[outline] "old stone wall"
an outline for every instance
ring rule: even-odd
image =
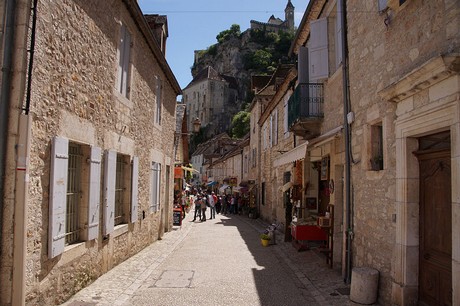
[[[33,117],[30,168],[30,180],[28,213],[30,217],[27,224],[28,248],[26,269],[27,303],[32,305],[50,305],[61,302],[105,272],[139,251],[157,239],[160,228],[160,212],[149,213],[149,199],[151,180],[150,167],[152,160],[152,151],[161,152],[159,159],[162,165],[162,181],[172,182],[172,178],[165,177],[166,166],[170,165],[173,153],[173,139],[176,93],[135,22],[122,1],[90,1],[68,0],[62,1],[40,0],[38,4],[37,39],[34,63],[31,113]],[[77,142],[100,147],[104,150],[112,149],[127,155],[139,157],[139,220],[135,223],[118,226],[108,239],[102,239],[102,209],[101,214],[99,238],[66,247],[63,254],[52,259],[48,259],[50,164],[50,147],[53,136],[62,136]],[[128,99],[117,93],[115,87],[118,61],[117,54],[119,29],[122,23],[126,25],[132,36],[130,93]],[[155,75],[163,80],[163,102],[161,125],[154,124],[155,112]],[[160,200],[163,210],[169,210],[171,206],[164,201],[173,197],[164,193],[168,189],[162,186]],[[172,222],[169,217],[162,226],[166,228]]]
[[[356,120],[352,125],[352,150],[354,160],[360,161],[352,166],[352,182],[354,215],[353,266],[370,266],[380,271],[379,298],[384,304],[389,304],[391,297],[392,267],[396,238],[395,189],[396,141],[394,129],[395,111],[395,104],[382,100],[377,93],[402,77],[435,55],[448,53],[459,49],[459,6],[455,1],[408,1],[397,10],[390,11],[388,15],[377,11],[377,2],[367,1],[348,1],[348,31],[351,95],[351,111],[355,112]],[[384,169],[380,171],[371,171],[369,164],[370,154],[367,146],[370,141],[370,126],[374,124],[381,124],[383,128],[383,138]],[[358,10],[363,13],[350,13]]]

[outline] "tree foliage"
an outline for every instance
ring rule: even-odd
[[[219,33],[216,37],[218,43],[222,43],[232,37],[239,37],[241,33],[240,28],[241,27],[237,24],[233,24],[228,30],[225,30]]]
[[[240,111],[233,117],[231,125],[231,136],[234,138],[241,138],[245,136],[250,130],[250,113],[246,111]]]

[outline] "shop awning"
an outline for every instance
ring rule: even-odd
[[[293,186],[292,182],[289,182],[285,184],[281,187],[281,191],[284,192],[285,192]]]
[[[304,143],[285,153],[280,156],[273,161],[273,166],[276,167],[293,162],[297,160],[304,159],[306,155],[307,143],[306,141],[305,143]]]
[[[309,150],[315,147],[317,147],[327,142],[331,141],[337,137],[341,134],[343,129],[343,125],[341,125],[337,127],[315,138],[308,141],[309,146]]]
[[[208,186],[213,186],[217,184],[219,182],[215,181],[210,181],[212,182],[209,182],[205,185],[207,186],[210,187]]]
[[[182,166],[182,169],[186,171],[200,173],[199,171],[193,168]]]
[[[226,190],[229,186],[230,185],[225,184],[223,185],[219,188],[219,192],[224,193],[225,192],[225,188]]]

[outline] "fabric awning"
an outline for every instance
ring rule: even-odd
[[[192,172],[200,173],[199,171],[193,168],[182,166],[182,169],[187,171]]]
[[[229,185],[225,184],[223,185],[219,188],[219,190],[222,194],[225,190],[226,189],[230,186]]]
[[[285,184],[281,187],[281,191],[284,192],[285,192],[293,186],[292,182],[289,182]]]
[[[297,160],[304,159],[306,155],[307,143],[306,141],[305,143],[304,143],[285,153],[280,156],[273,161],[273,166],[276,167],[292,162],[296,161]]]

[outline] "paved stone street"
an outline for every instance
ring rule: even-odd
[[[192,213],[187,215],[181,228],[176,227],[170,232],[165,234],[162,240],[156,242],[99,278],[92,284],[79,292],[63,305],[69,306],[98,305],[325,305],[351,305],[347,292],[348,288],[337,271],[328,268],[325,258],[313,251],[298,252],[291,244],[283,242],[283,235],[277,234],[277,244],[263,247],[260,242],[259,235],[267,225],[260,221],[234,215],[224,216],[218,214],[216,219],[199,222],[192,222]]]

